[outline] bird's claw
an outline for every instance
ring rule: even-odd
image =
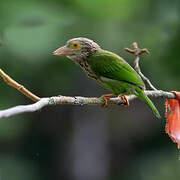
[[[106,97],[102,97],[100,98],[104,100],[104,103],[100,106],[103,107],[104,107],[104,108],[108,106],[108,101],[111,99]]]
[[[100,98],[105,102],[100,106],[103,107],[107,107],[108,105],[108,103],[110,99],[110,97],[113,97],[115,95],[113,94],[104,94],[106,95],[102,95]]]
[[[123,102],[122,104],[127,105],[125,106],[129,106],[129,102],[125,95],[119,95],[118,97],[122,98]]]

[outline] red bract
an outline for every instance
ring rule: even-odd
[[[166,116],[167,120],[166,125],[166,133],[168,133],[168,134],[173,141],[173,142],[178,143],[178,149],[180,149],[180,92],[171,91],[176,95],[176,99],[167,99],[165,104],[166,110]]]

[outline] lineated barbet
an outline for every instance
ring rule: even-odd
[[[87,74],[87,75],[95,80],[101,85],[114,93],[111,94],[100,96],[105,100],[106,104],[110,97],[115,96],[123,96],[128,103],[128,102],[124,95],[134,94],[135,95],[148,104],[157,118],[160,118],[160,115],[156,108],[152,102],[147,96],[144,92],[145,86],[142,80],[135,70],[121,57],[111,52],[102,49],[98,44],[91,40],[86,38],[78,37],[80,38],[76,38],[68,40],[66,45],[57,49],[57,50],[52,53],[55,55],[64,55],[71,59],[83,69]]]

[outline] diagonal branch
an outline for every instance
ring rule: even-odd
[[[25,113],[30,112],[34,112],[39,110],[46,106],[50,106],[60,104],[78,105],[82,106],[83,105],[98,105],[100,106],[104,104],[104,102],[101,98],[91,97],[90,98],[84,97],[78,97],[80,96],[75,97],[61,96],[57,96],[59,97],[42,98],[37,102],[33,104],[29,105],[22,105],[10,108],[5,110],[1,110],[0,113],[0,119],[14,116],[16,115]],[[170,98],[175,99],[176,98],[174,94],[169,92],[159,91],[145,91],[146,94],[151,97],[159,97]],[[116,98],[111,98],[109,102],[109,104],[115,104],[120,105],[124,103],[124,101],[122,98],[118,97]],[[130,95],[126,97],[129,101],[134,99],[137,97],[133,95]]]
[[[0,70],[0,75],[3,79],[8,85],[13,87],[29,98],[35,102],[39,101],[40,99],[39,97],[35,95],[25,88],[25,87],[14,80],[9,76],[1,69]]]
[[[140,49],[135,41],[133,44],[132,42],[132,45],[133,49],[125,48],[124,49],[128,52],[135,55],[134,66],[134,68],[136,71],[140,76],[144,82],[146,82],[149,86],[151,90],[157,90],[152,84],[149,79],[145,76],[143,74],[140,69],[139,62],[140,58],[139,56],[144,53],[150,54],[149,53],[149,51],[148,50],[144,48],[145,49]]]

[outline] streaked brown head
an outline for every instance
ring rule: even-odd
[[[98,44],[91,40],[86,38],[78,37],[80,38],[75,38],[68,40],[66,45],[57,49],[57,50],[52,53],[55,55],[64,55],[73,60],[84,60],[94,52],[99,49],[100,49],[100,46]]]

